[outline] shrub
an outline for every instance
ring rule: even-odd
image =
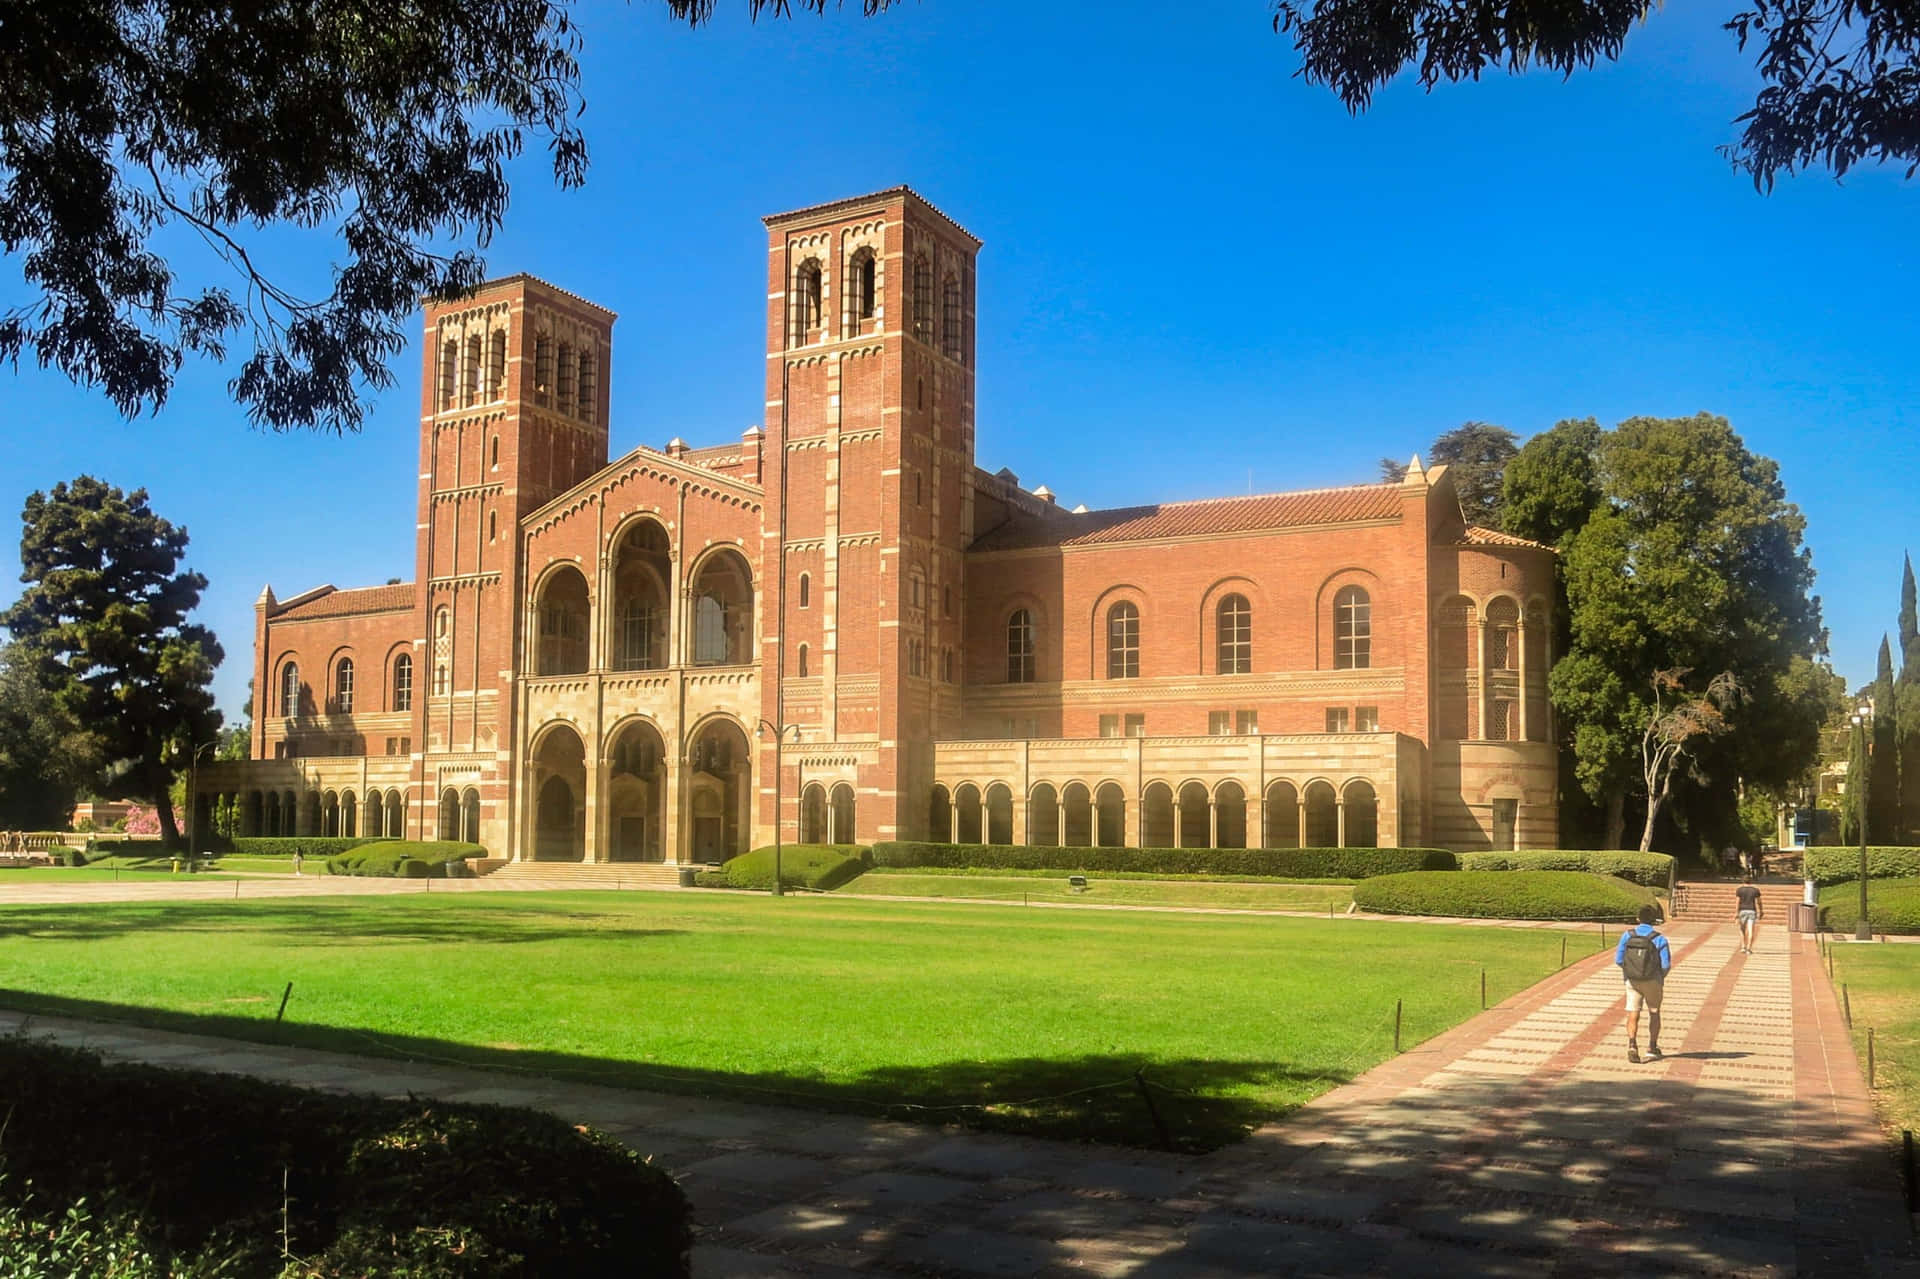
[[[83,850],[68,848],[62,848],[57,851],[56,856],[60,865],[74,868],[83,867],[88,864],[88,860]]]
[[[480,845],[454,841],[422,841],[383,840],[373,843],[365,843],[327,859],[329,873],[373,877],[445,878],[450,876],[449,863],[460,862],[465,858],[485,856],[485,850]],[[416,862],[423,868],[417,872],[407,869],[407,862]]]
[[[695,872],[694,877],[694,885],[700,887],[723,888],[732,887],[725,869],[702,869]]]
[[[905,868],[918,867],[1236,875],[1323,879],[1345,882],[1383,874],[1421,870],[1451,870],[1456,864],[1454,853],[1436,849],[1360,848],[1253,849],[1184,849],[951,844],[914,842],[883,842],[873,846],[872,857],[874,865]]]
[[[1859,846],[1820,846],[1805,849],[1803,861],[1805,876],[1823,885],[1858,881]],[[1920,847],[1870,847],[1868,851],[1868,872],[1871,879],[1920,877]]]
[[[782,845],[780,852],[780,878],[783,886],[828,891],[841,886],[866,871],[870,850],[863,845]],[[771,890],[773,881],[773,847],[767,846],[729,860],[722,869],[728,887],[747,889]]]
[[[1920,934],[1920,877],[1869,881],[1869,921],[1873,931],[1882,934],[1909,935]],[[1844,933],[1851,933],[1859,924],[1857,876],[1852,885],[1824,889],[1819,896],[1822,926]]]
[[[1471,871],[1556,870],[1581,871],[1614,876],[1649,887],[1665,887],[1675,859],[1665,854],[1618,850],[1528,850],[1524,851],[1463,853],[1459,855],[1459,869]]]
[[[85,1052],[12,1038],[0,1042],[0,1092],[9,1102],[0,1210],[0,1247],[14,1219],[53,1223],[78,1248],[96,1248],[102,1229],[121,1236],[110,1243],[118,1256],[166,1258],[153,1275],[279,1275],[282,1211],[300,1274],[327,1277],[404,1274],[419,1279],[487,1279],[529,1275],[600,1277],[689,1274],[690,1225],[686,1200],[670,1178],[609,1138],[543,1113],[502,1107],[330,1095],[238,1077],[101,1062]],[[44,1273],[150,1273],[143,1270],[101,1271],[82,1263]],[[74,1222],[67,1208],[85,1201],[90,1214]]]
[[[1506,871],[1464,870],[1450,873],[1416,872],[1375,877],[1355,885],[1354,900],[1361,909],[1377,913],[1431,915],[1480,918],[1633,921],[1640,906],[1656,902],[1652,891],[1614,877],[1582,871],[1534,870]]]

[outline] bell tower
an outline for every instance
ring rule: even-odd
[[[492,848],[508,848],[508,768],[521,575],[518,528],[527,514],[605,466],[608,458],[609,370],[614,313],[524,274],[487,282],[466,298],[427,304],[417,526],[416,635],[413,743],[417,758],[411,828],[429,839],[441,831],[440,796],[474,787],[480,794],[480,831],[471,835]]]
[[[831,757],[824,783],[852,785],[859,799],[855,838],[866,841],[921,837],[933,778],[932,740],[958,726],[963,553],[971,530],[977,239],[906,186],[767,218],[769,258],[763,599],[771,619],[762,656],[763,715],[801,726],[802,747],[790,755],[782,787],[782,835],[797,837],[802,770],[809,755]],[[773,816],[768,792],[759,817],[763,831]],[[773,764],[770,743],[763,749],[762,776]]]

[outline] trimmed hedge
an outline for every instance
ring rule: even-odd
[[[857,845],[801,845],[782,845],[780,852],[780,878],[783,886],[825,891],[840,887],[863,873],[868,868],[871,849]],[[728,888],[770,890],[773,883],[773,847],[767,846],[729,860],[722,868]],[[697,872],[696,884],[701,882]]]
[[[601,1277],[688,1274],[691,1237],[687,1200],[669,1177],[603,1134],[527,1109],[324,1094],[245,1078],[103,1062],[88,1053],[16,1038],[0,1041],[0,1091],[10,1111],[0,1161],[0,1256],[16,1259],[44,1250],[44,1235],[17,1243],[7,1233],[53,1223],[85,1250],[62,1267],[23,1274],[276,1275],[282,1273],[282,1213],[299,1274],[333,1279],[402,1274],[418,1279],[485,1279],[540,1275]],[[143,1252],[161,1263],[154,1271],[95,1269],[86,1256],[140,1257]],[[83,1199],[92,1219],[60,1225]]]
[[[922,867],[1237,875],[1325,879],[1344,882],[1399,872],[1455,869],[1456,854],[1440,849],[1361,848],[1241,849],[1074,847],[952,844],[919,842],[883,842],[872,846],[873,865],[904,868]]]
[[[1614,876],[1649,887],[1665,887],[1676,859],[1666,854],[1621,850],[1527,850],[1508,852],[1483,852],[1463,853],[1458,856],[1459,869],[1469,871],[1560,870],[1581,871]]]
[[[409,841],[388,839],[361,845],[326,860],[327,869],[331,874],[377,877],[432,878],[471,877],[471,868],[465,865],[465,859],[485,856],[485,849],[477,844],[452,841]]]
[[[1873,881],[1869,883],[1869,921],[1875,934],[1920,935],[1920,877]],[[1851,933],[1858,924],[1858,877],[1848,886],[1838,886],[1820,891],[1819,898],[1822,926],[1843,933]]]
[[[1379,876],[1355,884],[1354,901],[1363,910],[1378,913],[1509,919],[1633,921],[1640,906],[1657,902],[1652,891],[1611,876],[1579,871],[1534,870],[1418,872]]]
[[[1823,846],[1806,848],[1803,859],[1804,875],[1822,885],[1858,882],[1859,850],[1857,846]],[[1870,879],[1920,877],[1920,847],[1868,847],[1868,871]]]

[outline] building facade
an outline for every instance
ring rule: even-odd
[[[195,820],[228,805],[243,832],[471,838],[510,862],[712,862],[773,840],[838,842],[921,839],[1080,845],[1553,847],[1557,767],[1549,711],[1551,551],[1464,523],[1446,468],[1411,466],[1402,482],[1099,511],[1062,510],[1048,490],[975,464],[974,438],[976,239],[907,187],[769,217],[765,423],[718,447],[638,447],[610,462],[612,312],[526,275],[426,309],[415,581],[260,598],[256,606],[252,759],[200,771]]]

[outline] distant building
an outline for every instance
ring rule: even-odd
[[[1554,846],[1557,773],[1547,699],[1551,551],[1464,523],[1446,468],[1411,465],[1404,482],[1070,513],[1047,490],[974,464],[976,239],[907,188],[899,188],[770,217],[765,423],[718,447],[637,447],[609,463],[613,312],[525,275],[492,281],[467,300],[427,308],[414,582],[259,598],[256,613],[252,760],[202,768],[198,799],[235,798],[243,831],[466,837],[513,861],[717,861],[773,838],[775,725],[798,725],[781,750],[778,817],[786,841],[919,839],[1077,844]]]

